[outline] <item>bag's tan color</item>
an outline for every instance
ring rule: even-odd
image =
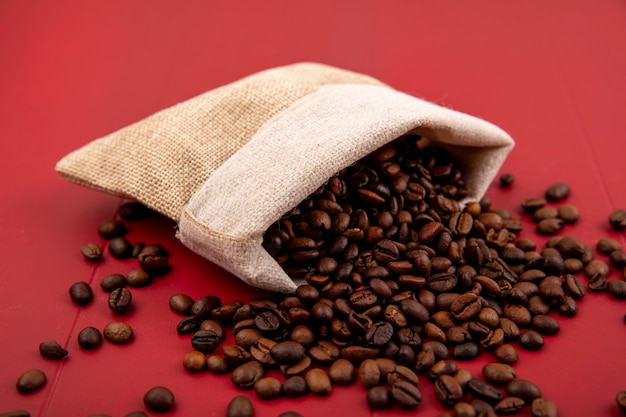
[[[135,199],[179,222],[178,237],[186,246],[229,271],[251,285],[274,291],[293,292],[297,285],[262,247],[262,236],[269,226],[323,184],[329,177],[387,143],[409,132],[416,133],[450,150],[476,200],[482,196],[514,144],[509,135],[486,121],[430,103],[395,90],[368,76],[319,64],[303,63],[264,71],[183,102],[91,143],[63,158],[57,165],[57,171],[74,182],[121,196]]]

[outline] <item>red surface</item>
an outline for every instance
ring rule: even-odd
[[[313,3],[280,1],[237,3],[194,1],[177,2],[112,0],[107,2],[2,0],[0,4],[0,231],[0,412],[25,408],[34,416],[85,416],[102,412],[115,417],[143,408],[142,395],[153,385],[166,385],[174,391],[178,402],[171,416],[224,415],[226,405],[235,392],[227,376],[189,375],[182,369],[181,358],[190,348],[187,338],[175,334],[178,317],[167,308],[168,297],[179,291],[198,297],[213,293],[227,300],[248,300],[260,294],[184,248],[173,237],[173,223],[159,218],[130,225],[130,239],[164,243],[171,251],[172,272],[149,287],[135,290],[135,310],[125,318],[136,330],[136,340],[125,347],[107,343],[92,353],[77,348],[77,331],[90,324],[101,328],[115,318],[106,307],[98,282],[108,273],[129,271],[135,264],[111,259],[95,267],[81,259],[79,246],[97,239],[96,225],[114,215],[119,199],[65,182],[54,171],[54,163],[69,151],[168,106],[261,69],[301,61],[317,61],[371,74],[399,89],[497,123],[515,138],[518,143],[501,171],[515,174],[516,182],[509,191],[493,186],[488,192],[496,207],[510,209],[518,218],[520,201],[541,194],[552,181],[567,181],[574,189],[568,201],[580,209],[583,219],[562,234],[575,234],[591,245],[607,235],[625,243],[624,234],[611,231],[606,218],[614,208],[626,207],[624,149],[626,94],[626,5],[620,1],[431,2],[317,1]],[[562,331],[539,352],[522,352],[516,368],[519,377],[536,381],[546,398],[557,402],[561,416],[618,416],[614,393],[626,388],[626,328],[622,320],[626,306],[605,294],[589,294],[579,305],[579,314],[573,319],[560,319]],[[337,388],[331,397],[257,403],[257,417],[272,416],[293,408],[305,415],[406,415],[399,410],[369,413],[362,387]],[[31,395],[19,395],[14,387],[19,374],[30,368],[42,368],[50,379],[44,390]],[[67,290],[78,279],[93,282],[97,300],[88,308],[78,308],[70,302]],[[68,346],[69,359],[59,362],[43,360],[36,351],[39,343],[52,338]],[[424,399],[418,410],[421,416],[436,416],[445,410],[435,402],[427,381],[422,382]],[[524,235],[540,242],[526,218]],[[485,358],[463,365],[478,372]]]

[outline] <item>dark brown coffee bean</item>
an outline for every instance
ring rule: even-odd
[[[543,347],[544,343],[543,337],[536,331],[532,330],[528,330],[521,334],[519,340],[519,344],[523,349],[530,350],[534,351],[539,350]]]
[[[618,231],[622,231],[626,229],[626,210],[620,208],[611,212],[609,216],[609,223],[614,230]]]
[[[308,388],[306,384],[306,380],[301,375],[295,375],[288,378],[284,381],[282,389],[283,391],[283,395],[288,398],[295,398],[300,397],[306,394],[308,390]]]
[[[305,353],[305,348],[300,344],[294,341],[289,340],[287,341],[280,342],[275,345],[271,347],[270,353],[273,358],[279,363],[294,363],[300,361],[304,357]]]
[[[144,287],[150,285],[152,282],[152,278],[146,271],[140,270],[135,269],[128,272],[126,278],[127,284],[132,287]]]
[[[20,393],[24,394],[28,394],[33,393],[41,389],[46,384],[47,380],[46,374],[42,370],[38,369],[31,369],[21,374],[16,384],[17,389]]]
[[[128,221],[133,221],[141,219],[153,213],[151,209],[139,202],[131,201],[123,203],[119,208],[117,212],[122,219]]]
[[[516,350],[513,345],[508,344],[504,344],[495,349],[494,353],[499,362],[510,365],[516,363],[518,359],[518,355]]]
[[[619,280],[611,280],[607,282],[607,289],[611,296],[612,296],[616,299],[621,300],[626,299],[626,281]]]
[[[248,350],[240,346],[236,345],[226,345],[222,347],[222,351],[224,358],[229,366],[229,367],[233,367],[250,360],[251,356]]]
[[[512,174],[508,173],[502,173],[499,178],[499,183],[502,188],[507,188],[511,186],[512,185],[514,181],[514,177]]]
[[[506,389],[508,395],[521,398],[527,403],[531,403],[535,399],[541,397],[541,392],[539,388],[533,383],[531,381],[519,379],[514,379],[507,384]]]
[[[103,290],[107,292],[110,292],[118,288],[122,288],[122,287],[126,286],[126,277],[122,274],[117,273],[113,273],[108,275],[103,278],[100,285]]]
[[[207,360],[205,355],[201,352],[197,351],[191,351],[186,354],[183,359],[183,366],[185,370],[191,373],[197,373],[202,371],[206,369]]]
[[[495,385],[506,385],[516,377],[516,372],[510,365],[502,363],[489,363],[484,365],[482,369],[482,373],[486,381],[491,383]]]
[[[569,296],[565,296],[561,302],[557,304],[557,311],[565,317],[574,317],[577,313],[577,306],[576,302],[573,298]]]
[[[562,228],[564,224],[563,220],[556,218],[548,218],[540,221],[537,225],[536,230],[538,234],[545,235],[553,235],[557,233]]]
[[[358,371],[358,378],[360,383],[364,388],[369,389],[379,384],[381,379],[381,373],[377,363],[374,359],[367,359],[360,364]]]
[[[54,340],[44,342],[40,343],[39,348],[40,355],[46,359],[59,360],[64,358],[68,355],[68,351],[60,345]]]
[[[142,251],[143,251],[146,246],[147,245],[143,242],[135,242],[133,245],[131,256],[133,258],[137,258]]]
[[[367,345],[371,347],[381,347],[388,343],[393,336],[394,332],[393,327],[390,323],[386,322],[377,322],[372,325],[366,332],[365,337]]]
[[[126,234],[127,231],[124,223],[118,220],[109,220],[101,223],[98,227],[97,231],[100,236],[105,239],[111,239],[116,237],[120,237]]]
[[[143,399],[144,404],[148,410],[155,412],[162,413],[169,411],[173,408],[175,400],[174,396],[171,390],[163,386],[156,386],[147,391]]]
[[[393,403],[401,408],[409,410],[417,407],[421,403],[422,395],[417,386],[406,380],[399,380],[391,388],[391,395]]]
[[[125,344],[129,343],[132,339],[134,334],[132,327],[126,323],[122,322],[111,322],[104,327],[103,332],[104,338],[110,342],[116,344]]]
[[[563,204],[557,208],[558,216],[561,220],[563,220],[565,224],[574,224],[579,220],[580,216],[578,209],[574,205],[570,204]]]
[[[308,354],[313,360],[322,365],[330,365],[334,361],[339,358],[340,353],[340,349],[333,343],[329,341],[325,340],[318,340],[311,345],[308,350]]]
[[[609,257],[609,261],[612,266],[617,269],[622,269],[626,268],[626,252],[625,252],[620,249],[612,252]]]
[[[443,374],[437,378],[434,384],[434,391],[436,399],[446,408],[452,408],[456,403],[460,401],[463,396],[463,390],[459,383],[451,375]]]
[[[270,400],[276,398],[280,395],[281,391],[281,382],[277,378],[271,377],[262,377],[254,384],[253,388],[256,393],[258,397],[264,400]]]
[[[191,309],[195,301],[189,296],[185,294],[176,294],[169,298],[169,306],[171,310],[178,314],[186,316],[191,314]]]
[[[531,404],[531,413],[532,417],[557,417],[558,413],[556,405],[554,402],[543,398],[535,398]]]
[[[466,321],[468,320],[480,312],[482,306],[480,301],[477,295],[471,292],[468,292],[461,295],[457,298],[453,302],[450,307],[450,311],[455,319],[461,321]]]
[[[230,401],[227,407],[226,413],[226,417],[254,417],[254,408],[251,400],[247,396],[243,395],[237,395]]]
[[[152,275],[162,275],[169,271],[169,262],[167,252],[164,248],[154,245],[147,245],[139,254],[136,258],[141,269]]]
[[[208,371],[214,374],[218,375],[222,375],[227,373],[231,370],[225,358],[217,355],[212,355],[207,357],[206,363],[206,367]]]
[[[31,415],[28,411],[24,410],[15,410],[11,411],[5,412],[0,413],[0,417],[31,417]]]
[[[512,396],[504,398],[493,406],[496,413],[501,414],[516,414],[522,409],[525,404],[524,400],[520,398]]]
[[[103,338],[100,330],[94,327],[90,326],[82,329],[79,333],[77,339],[80,347],[86,350],[92,350],[98,348],[102,344]]]
[[[431,369],[435,362],[436,358],[434,352],[430,350],[424,350],[417,353],[416,357],[416,361],[414,365],[414,369],[418,372],[423,373],[427,373]]]
[[[341,357],[349,361],[354,364],[359,364],[367,359],[373,359],[379,357],[380,353],[380,349],[376,348],[371,348],[363,346],[356,345],[352,345],[341,349]]]
[[[114,257],[118,259],[124,259],[128,258],[132,255],[133,247],[132,243],[128,239],[124,237],[116,237],[111,239],[108,243],[108,249],[110,254]]]
[[[268,338],[264,337],[258,340],[257,340],[255,344],[250,347],[250,353],[253,358],[257,361],[265,365],[272,365],[276,363],[276,360],[272,357],[271,352],[272,348],[278,343]]]
[[[622,246],[620,242],[614,239],[610,238],[601,238],[596,245],[596,249],[601,253],[605,255],[609,255],[613,252],[617,250],[621,250]]]
[[[327,373],[321,369],[315,368],[308,371],[305,375],[305,380],[309,389],[312,394],[319,396],[325,396],[330,394],[332,390],[332,384],[330,379]]]
[[[479,345],[475,342],[466,342],[459,344],[455,345],[452,349],[452,357],[457,360],[461,361],[465,361],[473,359],[477,357],[480,353],[480,349]]]
[[[75,283],[70,287],[69,292],[71,298],[73,302],[80,306],[85,306],[91,303],[93,299],[93,292],[89,284],[83,281],[80,281]]]
[[[433,365],[429,371],[428,376],[429,379],[435,381],[439,376],[444,375],[454,375],[458,369],[457,364],[455,361],[443,359],[438,361]]]
[[[346,359],[340,358],[332,363],[328,370],[328,374],[332,384],[337,385],[349,385],[353,383],[356,379],[355,368],[353,364]]]
[[[545,206],[538,209],[534,212],[533,211],[532,217],[535,222],[539,222],[545,219],[550,219],[557,218],[558,216],[558,212],[556,208],[549,206]]]
[[[453,408],[454,417],[476,417],[477,413],[473,406],[470,403],[461,401],[456,403]]]
[[[366,400],[370,409],[376,410],[383,409],[387,409],[391,407],[392,403],[392,399],[391,394],[387,388],[383,385],[379,385],[369,389],[366,395]]]
[[[595,274],[595,275],[590,276],[588,282],[588,290],[596,292],[600,291],[604,291],[607,287],[608,283],[606,275],[599,274]]]
[[[583,297],[586,292],[582,284],[577,277],[572,274],[566,274],[564,277],[563,287],[571,297],[575,299],[579,299]]]
[[[545,335],[553,335],[557,334],[560,330],[560,326],[558,322],[553,318],[549,316],[545,315],[534,315],[531,324],[533,329],[539,333]]]
[[[109,296],[108,303],[109,309],[113,311],[116,314],[123,314],[130,308],[132,300],[132,293],[126,288],[117,288],[111,292]]]
[[[488,402],[494,404],[501,400],[503,396],[502,392],[492,385],[487,382],[475,378],[468,382],[467,387],[469,391],[475,396]]]
[[[530,198],[525,200],[521,203],[521,205],[522,209],[526,212],[531,214],[537,210],[538,209],[546,205],[546,200],[542,198]]]
[[[98,262],[102,260],[102,250],[99,245],[93,243],[89,243],[81,247],[81,252],[85,259],[91,262]]]
[[[265,371],[262,364],[256,361],[250,361],[242,364],[234,369],[231,375],[231,380],[237,388],[245,390],[252,389],[255,383],[264,375]]]
[[[191,316],[182,319],[177,325],[177,333],[182,335],[185,334],[193,333],[200,329],[200,326],[203,320],[199,317],[195,316]]]
[[[571,190],[568,184],[561,182],[556,182],[548,187],[545,192],[545,198],[549,201],[555,202],[560,201],[568,197],[571,191]]]

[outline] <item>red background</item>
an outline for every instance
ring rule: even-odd
[[[166,385],[174,391],[178,402],[170,416],[222,415],[230,398],[237,393],[226,376],[188,375],[181,366],[182,356],[191,348],[187,339],[174,332],[179,318],[166,307],[169,296],[180,291],[195,297],[216,294],[224,300],[250,299],[261,294],[184,248],[173,236],[174,223],[158,218],[130,225],[129,239],[164,243],[171,251],[172,272],[149,287],[135,290],[135,309],[125,318],[137,331],[134,342],[124,347],[106,343],[94,353],[81,350],[75,341],[78,331],[89,324],[100,328],[113,319],[98,283],[108,273],[129,271],[135,263],[110,259],[97,267],[82,260],[79,247],[97,239],[96,225],[114,215],[120,199],[68,183],[54,172],[54,164],[64,155],[86,143],[180,101],[262,69],[302,61],[316,61],[370,74],[398,89],[486,119],[506,129],[518,143],[501,170],[515,175],[514,187],[505,191],[494,185],[487,191],[495,207],[506,208],[520,218],[519,204],[524,198],[540,196],[552,181],[566,181],[574,190],[567,202],[577,205],[583,219],[561,233],[577,235],[592,246],[602,237],[615,237],[625,244],[624,234],[611,231],[607,219],[612,210],[626,206],[624,133],[626,129],[626,4],[619,0],[590,1],[458,2],[397,1],[235,2],[181,1],[41,1],[1,0],[0,5],[0,219],[0,412],[26,408],[34,416],[85,416],[98,413],[119,416],[142,408],[142,394],[153,385]],[[558,403],[561,416],[618,416],[614,394],[626,387],[624,304],[605,294],[587,294],[575,319],[561,319],[561,334],[548,338],[541,352],[522,352],[516,368],[519,377],[537,382],[545,397]],[[347,413],[354,416],[407,414],[396,409],[372,414],[365,405],[363,388],[337,388],[330,397],[255,403],[259,417],[294,409],[307,416]],[[29,368],[42,368],[50,379],[44,389],[32,395],[19,395],[14,386],[19,375]],[[78,279],[93,282],[96,301],[84,309],[71,304],[66,290]],[[45,361],[36,350],[39,343],[52,338],[67,346],[70,355],[62,362]],[[445,410],[438,405],[427,382],[420,382],[425,397],[418,410],[422,416],[436,416]],[[527,218],[523,235],[542,243]],[[462,365],[478,373],[486,358]],[[609,278],[621,279],[616,271]]]

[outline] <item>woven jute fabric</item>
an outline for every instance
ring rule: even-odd
[[[300,283],[292,280],[262,247],[262,235],[270,225],[303,200],[334,174],[389,142],[407,133],[415,133],[450,150],[476,200],[482,196],[515,143],[507,133],[487,121],[439,106],[395,90],[368,76],[318,64],[304,63],[264,71],[179,104],[87,145],[63,158],[56,169],[72,181],[121,196],[134,198],[179,222],[178,238],[188,247],[251,285],[274,291],[293,292]]]
[[[57,163],[56,170],[67,179],[82,185],[101,190],[123,197],[136,199],[176,221],[192,195],[221,164],[244,145],[265,122],[303,97],[314,92],[323,85],[345,83],[382,84],[378,80],[365,75],[317,63],[299,63],[292,65],[269,69],[200,95],[156,113],[140,121],[90,143],[66,156]]]

